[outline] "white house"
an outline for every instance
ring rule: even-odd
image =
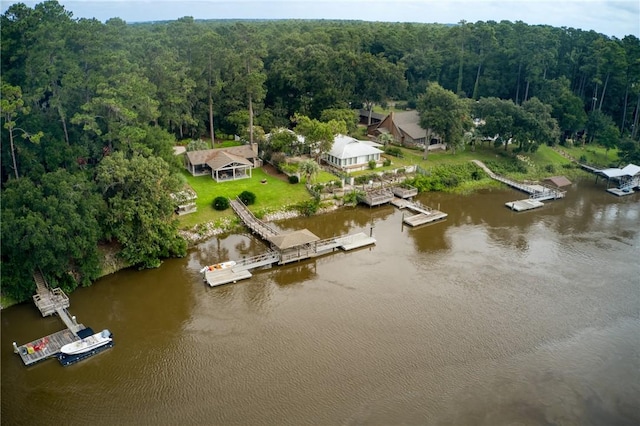
[[[383,151],[375,147],[368,141],[360,141],[348,136],[343,135],[339,135],[335,137],[332,148],[329,153],[324,153],[322,158],[328,164],[347,172],[363,170],[368,169],[370,161],[376,161],[376,166],[382,163],[381,156]]]

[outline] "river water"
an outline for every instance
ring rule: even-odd
[[[41,318],[34,304],[22,304],[2,311],[2,369],[1,420],[6,425],[66,424],[71,425],[363,425],[640,425],[640,196],[618,198],[606,192],[590,178],[573,185],[565,199],[551,202],[541,209],[515,214],[503,204],[524,197],[513,190],[492,190],[468,196],[422,194],[419,201],[450,214],[446,221],[415,229],[402,226],[402,212],[390,206],[349,208],[312,218],[292,219],[275,224],[283,230],[307,228],[322,238],[362,231],[377,238],[375,246],[257,272],[250,280],[211,289],[205,286],[198,271],[205,264],[264,253],[266,246],[250,235],[223,235],[200,245],[185,258],[168,260],[157,270],[119,272],[72,294],[70,312],[93,329],[109,328],[115,335],[115,348],[67,368],[52,359],[27,369],[12,351],[11,341],[21,344],[63,328],[57,317]]]

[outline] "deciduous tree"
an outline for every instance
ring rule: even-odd
[[[177,234],[177,224],[174,214],[175,207],[170,195],[181,187],[179,179],[171,173],[168,164],[162,159],[155,157],[147,158],[136,154],[129,158],[119,151],[102,160],[97,169],[96,180],[107,205],[104,224],[107,238],[117,240],[122,246],[121,255],[127,262],[144,267],[158,267],[162,259],[171,256],[183,256],[186,252],[186,242]]]
[[[420,114],[420,124],[423,128],[432,130],[443,138],[443,142],[447,144],[451,149],[453,154],[455,154],[456,148],[460,146],[463,140],[464,132],[472,126],[469,105],[462,99],[452,92],[443,88],[439,84],[431,82],[427,87],[425,94],[421,96],[418,102],[417,108]]]

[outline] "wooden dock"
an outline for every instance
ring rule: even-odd
[[[402,199],[405,199],[410,198],[417,195],[418,193],[418,189],[414,187],[407,185],[405,186],[397,186],[392,188],[391,190],[395,197]]]
[[[60,348],[65,345],[80,339],[70,330],[65,329],[28,343],[18,347],[14,342],[14,352],[18,353],[25,365],[29,366],[50,358],[55,357],[60,353]]]
[[[229,268],[209,270],[204,272],[204,278],[208,285],[212,287],[232,283],[253,277],[249,270],[266,266],[283,265],[308,259],[324,255],[339,249],[344,251],[348,251],[375,244],[375,238],[362,233],[358,233],[339,237],[335,237],[323,240],[319,240],[312,245],[283,251],[282,252],[272,251],[256,256],[236,261],[236,265]]]
[[[611,193],[620,197],[623,196],[631,195],[635,193],[634,189],[630,188],[609,188],[608,187],[607,192]]]
[[[322,240],[307,230],[297,231],[289,233],[279,233],[273,228],[257,219],[240,200],[233,200],[232,205],[234,210],[247,226],[271,245],[272,250],[262,254],[248,258],[244,258],[233,262],[232,266],[221,268],[210,268],[204,271],[204,280],[212,287],[235,282],[252,277],[250,270],[267,266],[282,265],[323,255],[338,249],[346,251],[370,245],[376,242],[372,235],[367,236],[363,233],[330,238]]]
[[[364,194],[358,197],[358,202],[366,204],[372,207],[377,206],[391,202],[395,196],[391,190],[384,188],[375,190],[368,191]]]
[[[392,204],[400,209],[406,209],[414,211],[416,214],[407,217],[403,217],[403,223],[413,227],[435,222],[440,221],[446,218],[448,214],[423,205],[416,201],[412,201],[396,198],[392,202]]]
[[[470,160],[475,164],[482,169],[493,179],[503,183],[513,188],[529,194],[531,199],[534,199],[540,201],[560,199],[565,197],[566,191],[537,183],[524,183],[515,181],[499,175],[493,172],[482,162],[478,160]]]
[[[58,355],[61,347],[67,344],[80,339],[78,332],[86,328],[84,325],[77,322],[74,316],[71,315],[67,309],[70,305],[68,296],[59,288],[50,288],[40,270],[36,270],[33,277],[36,284],[36,294],[32,297],[36,306],[40,311],[43,317],[55,314],[61,319],[67,328],[39,339],[20,346],[13,342],[14,352],[18,354],[27,366]]]
[[[531,199],[525,199],[517,201],[508,202],[504,204],[512,210],[519,212],[530,210],[538,208],[544,206],[544,203],[537,200]]]

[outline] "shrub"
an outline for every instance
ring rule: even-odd
[[[402,158],[403,156],[402,151],[400,148],[396,147],[388,147],[384,150],[386,154],[394,156],[398,158]]]
[[[287,177],[289,178],[288,179],[289,183],[294,184],[295,184],[299,183],[299,179],[297,175],[291,175]]]
[[[248,206],[254,204],[256,199],[256,195],[253,193],[249,191],[243,191],[238,197],[244,204]]]
[[[375,160],[371,160],[368,162],[368,166],[370,170],[374,170],[376,167],[376,162]]]
[[[214,199],[213,204],[214,209],[220,211],[226,210],[229,206],[230,204],[228,198],[221,196],[219,196]]]
[[[553,173],[555,172],[555,166],[552,164],[547,164],[544,168],[546,172]]]
[[[390,166],[391,164],[391,160],[387,158],[385,158],[383,162],[383,166],[386,167]]]
[[[314,199],[302,202],[297,205],[297,208],[300,213],[305,216],[310,216],[314,214],[318,211],[320,205],[319,200],[314,198]]]

